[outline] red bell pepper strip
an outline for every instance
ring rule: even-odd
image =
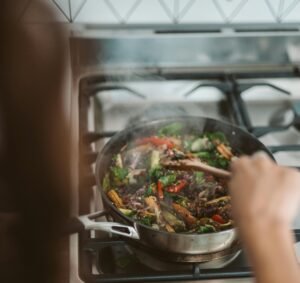
[[[163,191],[163,185],[159,180],[157,183],[157,188],[158,198],[161,200],[163,200],[164,196]]]
[[[174,143],[168,139],[166,138],[161,138],[154,136],[150,136],[152,137],[147,137],[139,139],[135,142],[139,145],[146,144],[146,143],[150,143],[156,146],[166,145],[169,149],[175,148],[174,147]]]
[[[222,224],[226,223],[224,219],[218,214],[216,214],[211,217],[214,221],[219,223]]]
[[[181,180],[175,185],[170,186],[167,190],[168,192],[173,193],[177,193],[179,192],[186,187],[187,183],[188,184],[186,180],[182,179],[184,180]]]

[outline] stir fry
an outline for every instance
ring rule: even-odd
[[[228,170],[230,162],[237,154],[233,152],[224,134],[220,132],[206,132],[198,134],[186,134],[181,123],[173,123],[159,129],[154,135],[138,138],[124,146],[118,154],[114,155],[111,165],[103,180],[103,188],[108,197],[120,212],[138,222],[158,230],[170,232],[199,233],[215,232],[231,228],[233,224],[231,216],[231,205],[227,185],[227,179],[208,172],[183,168],[169,168],[163,165],[170,161],[198,160],[213,167]]]

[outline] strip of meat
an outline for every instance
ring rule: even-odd
[[[206,205],[215,204],[213,203],[218,203],[220,201],[228,201],[228,203],[231,199],[231,197],[229,196],[222,196],[224,197],[220,197],[207,202]]]
[[[189,227],[190,227],[196,224],[197,220],[191,213],[190,211],[178,204],[174,203],[172,205],[174,209],[184,220]]]

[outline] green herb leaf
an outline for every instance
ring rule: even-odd
[[[218,167],[220,167],[224,169],[228,168],[229,164],[229,161],[227,159],[223,158],[219,158],[218,161]]]
[[[186,208],[188,207],[188,205],[189,199],[185,196],[179,195],[177,194],[173,196],[173,200],[177,203]]]
[[[159,180],[163,185],[164,186],[168,186],[172,184],[176,181],[176,175],[172,174],[174,175],[168,175],[160,177]]]
[[[223,134],[225,133],[219,132],[214,132],[212,133],[206,133],[205,135],[210,141],[215,142],[213,141],[218,141],[224,143],[224,144],[228,144],[228,141],[225,135]]]
[[[145,197],[146,197],[150,196],[154,194],[153,189],[152,185],[153,187],[152,183],[148,188],[145,193]]]
[[[128,173],[128,169],[124,168],[116,167],[112,167],[112,171],[114,175],[115,179],[117,179],[119,181],[123,181],[125,179],[129,172]]]
[[[145,216],[141,218],[140,221],[141,223],[147,226],[150,226],[154,223],[155,217],[149,216]]]
[[[152,180],[153,178],[154,183],[155,182],[163,175],[162,167],[160,166],[155,166],[155,167],[150,169],[149,171],[149,175]]]
[[[211,225],[207,224],[204,226],[200,226],[198,230],[198,233],[207,233],[214,232],[217,230]]]
[[[125,215],[129,217],[133,216],[136,212],[130,209],[119,208],[120,211]]]
[[[182,124],[178,123],[172,123],[162,128],[158,131],[158,135],[163,136],[177,136],[181,134],[182,128],[183,127]]]
[[[202,172],[194,172],[195,180],[195,181],[197,184],[201,184],[205,182],[204,173]]]

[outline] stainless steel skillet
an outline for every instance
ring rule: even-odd
[[[99,155],[96,164],[96,170],[97,188],[101,194],[105,211],[99,212],[93,215],[78,217],[85,229],[92,230],[100,230],[109,232],[131,238],[139,244],[145,246],[158,250],[171,253],[190,254],[205,254],[217,252],[229,248],[237,239],[236,229],[230,229],[219,232],[203,234],[172,233],[156,230],[134,221],[120,212],[112,203],[108,198],[102,187],[103,179],[111,163],[112,157],[121,150],[121,148],[129,142],[139,138],[156,134],[158,130],[164,126],[174,122],[182,124],[185,133],[219,132],[223,132],[231,145],[236,150],[244,154],[250,155],[258,151],[264,151],[273,158],[271,153],[268,150],[258,139],[242,129],[230,124],[208,118],[186,116],[141,123],[131,128],[127,128],[111,138]],[[109,214],[115,222],[97,222],[92,219],[105,214]]]

